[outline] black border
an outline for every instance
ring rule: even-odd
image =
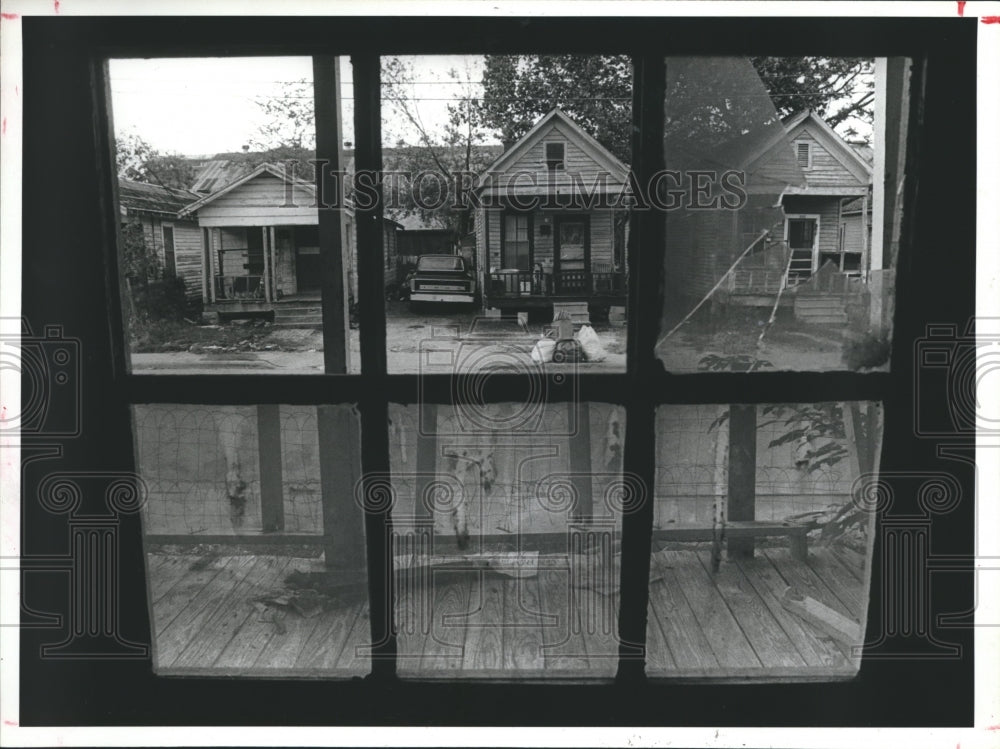
[[[627,402],[629,434],[639,446],[650,434],[652,405],[657,402],[735,402],[883,397],[887,409],[883,470],[943,470],[958,476],[967,497],[974,497],[973,467],[937,457],[936,444],[913,436],[913,408],[941,406],[947,394],[930,393],[917,407],[912,365],[915,343],[930,322],[953,323],[962,331],[974,312],[976,19],[541,19],[519,18],[27,18],[22,19],[24,50],[23,314],[39,334],[45,324],[63,324],[65,335],[80,339],[82,437],[62,441],[62,458],[29,463],[34,443],[25,437],[22,500],[23,550],[26,555],[65,553],[66,524],[37,506],[39,470],[133,470],[128,402],[150,400],[251,402],[255,377],[152,378],[124,376],[120,333],[108,321],[117,317],[112,273],[101,261],[114,233],[111,165],[95,155],[107,152],[107,130],[95,84],[102,55],[352,54],[360,61],[380,53],[585,52],[629,53],[647,61],[636,73],[656,78],[654,61],[665,54],[822,54],[915,57],[921,74],[918,183],[909,185],[908,235],[912,241],[901,265],[892,375],[769,373],[765,375],[669,376],[638,356],[643,330],[631,331],[628,375],[582,380],[582,394]],[[614,725],[971,726],[973,711],[972,630],[947,630],[947,639],[963,644],[962,659],[941,661],[866,660],[858,678],[849,683],[765,686],[654,684],[623,672],[617,684],[412,684],[387,678],[348,682],[294,682],[154,677],[148,661],[56,661],[39,658],[39,647],[53,641],[51,630],[21,629],[20,725]],[[382,419],[377,403],[386,393],[412,399],[418,394],[414,378],[323,376],[266,378],[275,402],[357,400],[366,419]],[[120,626],[123,636],[138,643],[150,641],[138,518],[122,516]],[[935,523],[935,552],[972,555],[974,507],[969,501]],[[932,590],[935,613],[974,609],[972,573],[955,573]],[[35,610],[64,611],[65,591],[42,572],[24,574],[24,602]],[[450,384],[431,381],[430,390],[447,401]],[[497,387],[498,399],[518,393],[517,381]],[[361,354],[376,365],[385,349]],[[363,450],[377,457],[380,445],[367,443]],[[868,626],[880,625],[873,605]],[[623,634],[640,623],[622,621]]]

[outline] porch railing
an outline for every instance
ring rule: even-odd
[[[263,280],[263,275],[216,275],[215,280],[216,300],[265,300],[265,290]]]
[[[488,294],[492,297],[517,298],[521,297],[618,296],[626,294],[624,272],[575,270],[545,273],[528,271],[496,271],[489,274]]]

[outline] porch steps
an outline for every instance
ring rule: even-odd
[[[560,315],[565,313],[573,323],[575,328],[585,324],[590,325],[590,320],[588,306],[587,302],[553,302],[553,321],[554,323],[560,319]]]
[[[805,323],[847,325],[848,318],[845,308],[845,300],[842,295],[834,294],[811,294],[801,292],[795,296],[794,307],[794,316]]]
[[[274,310],[275,318],[273,328],[312,328],[317,330],[322,328],[322,308],[319,303],[287,303],[285,304],[276,304]]]

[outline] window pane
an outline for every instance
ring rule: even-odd
[[[404,675],[498,677],[614,676],[618,657],[617,623],[622,503],[635,494],[621,470],[625,417],[623,408],[607,404],[504,404],[464,406],[391,406],[392,541],[396,564],[399,671]]]
[[[517,349],[527,356],[542,338],[546,349],[561,335],[582,371],[625,371],[627,282],[626,249],[631,204],[627,192],[631,139],[631,63],[627,56],[386,56],[382,60],[382,141],[386,218],[396,223],[394,237],[386,242],[387,362],[389,372],[426,372],[421,350],[444,336],[485,354],[470,357],[481,369],[502,365],[485,353],[494,348]],[[464,264],[463,272],[426,273],[416,266],[419,258],[431,255],[459,256]],[[560,318],[568,321],[562,330],[554,324]],[[567,237],[563,222],[576,229]]]
[[[666,215],[665,298],[656,353],[668,371],[867,370],[888,368],[900,208],[896,185],[885,184],[885,174],[903,174],[908,63],[903,59],[819,58],[666,58],[665,143],[666,175],[649,192],[660,199]],[[888,122],[886,103],[903,115]]]
[[[360,479],[359,420],[349,406],[200,406],[171,404],[134,406],[138,472],[145,486],[146,499],[141,508],[147,562],[157,673],[268,676],[352,676],[369,672],[369,631],[362,506],[355,502],[355,483]]]
[[[881,408],[872,402],[739,406],[663,406],[657,409],[657,465],[647,644],[647,675],[667,677],[772,678],[843,677],[856,674],[860,660],[851,650],[864,642],[875,512],[868,500],[879,492],[877,466],[881,436]]]
[[[324,365],[317,200],[315,186],[315,125],[312,59],[302,58],[117,59],[109,61],[119,181],[121,293],[132,372],[139,373],[322,373]],[[356,295],[353,210],[337,204],[343,227],[341,238],[349,306]],[[347,322],[343,333],[332,338],[349,351]],[[350,141],[353,122],[348,111],[343,139]]]

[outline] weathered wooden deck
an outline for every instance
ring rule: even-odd
[[[708,550],[689,548],[662,552],[668,566],[650,588],[646,671],[649,676],[715,679],[821,679],[850,677],[858,668],[848,646],[829,637],[781,606],[781,595],[789,585],[859,623],[864,621],[866,591],[862,571],[828,549],[810,549],[808,562],[796,561],[785,548],[760,548],[752,561],[724,562],[718,575],[711,574]],[[349,595],[311,616],[263,605],[253,599],[283,593],[285,576],[294,571],[321,571],[322,560],[271,555],[210,556],[152,553],[148,556],[156,670],[163,675],[197,674],[334,678],[368,674],[369,617],[363,591]],[[419,590],[401,595],[397,610],[399,674],[420,677],[612,677],[616,671],[618,652],[616,633],[617,595],[603,595],[572,579],[565,557],[541,556],[537,575],[518,579],[484,571],[436,571],[426,599]]]

